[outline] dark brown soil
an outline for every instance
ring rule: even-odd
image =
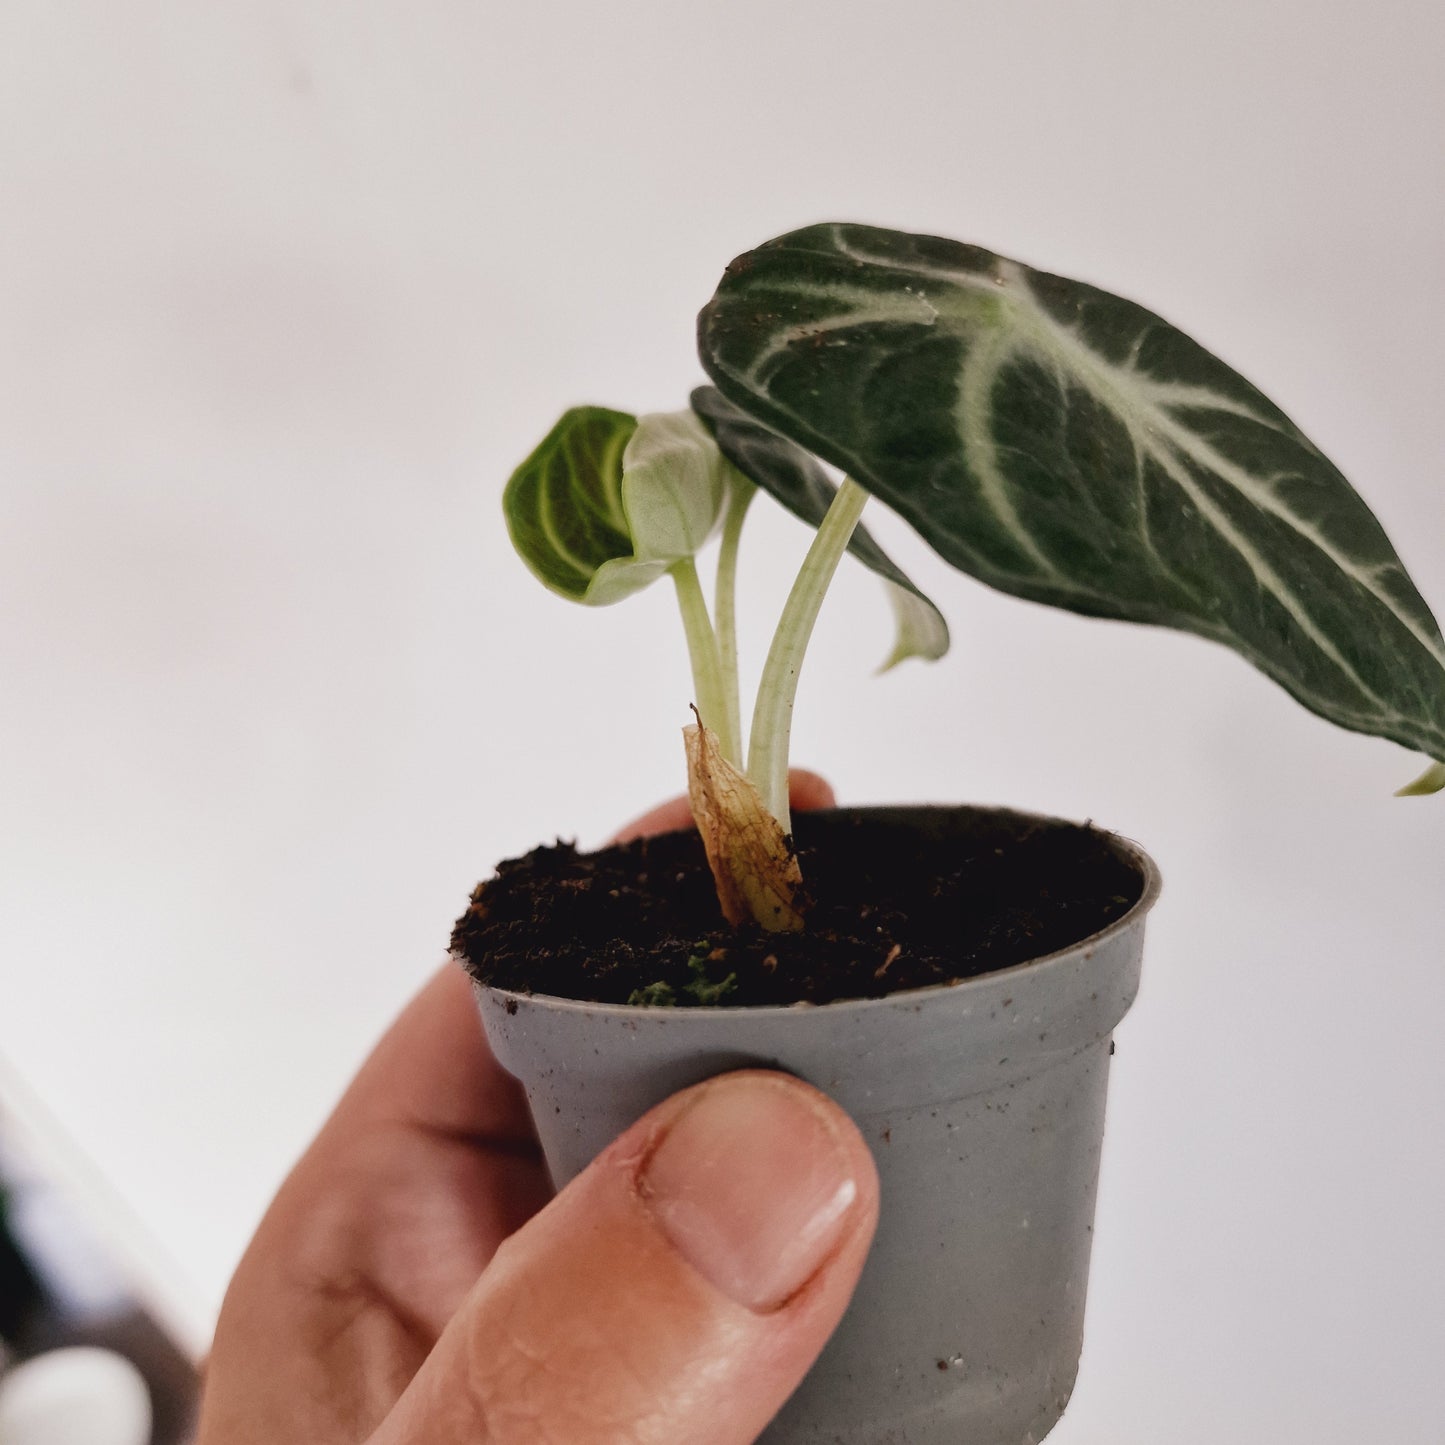
[[[795,839],[811,905],[803,933],[773,935],[756,928],[731,929],[721,918],[697,833],[672,833],[584,855],[563,841],[501,864],[496,877],[478,886],[452,937],[452,949],[476,979],[511,990],[615,1003],[762,1005],[876,996],[996,971],[1076,944],[1120,917],[1142,896],[1144,878],[1116,841],[1092,827],[1049,823],[998,809],[839,809],[795,816]]]

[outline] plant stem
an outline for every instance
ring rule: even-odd
[[[719,645],[692,558],[688,556],[669,569],[675,585],[682,616],[692,670],[696,704],[704,726],[717,735],[724,756],[737,765],[740,753],[739,731],[731,732]]]
[[[745,516],[758,488],[734,471],[730,498],[724,521],[717,567],[714,607],[716,618],[716,631],[727,714],[727,724],[734,747],[728,756],[735,766],[742,767],[740,749],[742,734],[735,604],[739,543]]]
[[[764,666],[752,720],[747,771],[764,804],[787,832],[791,831],[788,803],[788,758],[793,705],[803,657],[825,593],[861,515],[868,493],[851,479],[845,478],[819,527],[785,605]]]

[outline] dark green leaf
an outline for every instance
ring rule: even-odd
[[[1162,319],[1130,301],[954,241],[831,223],[788,234],[734,261],[699,321],[700,354],[710,376],[734,404],[844,471],[903,515],[948,562],[1007,592],[1083,613],[1176,627],[1222,642],[1244,655],[1314,711],[1339,724],[1445,758],[1445,640],[1374,516],[1337,470],[1280,410],[1247,381]]]
[[[814,527],[820,524],[838,488],[811,454],[743,412],[714,387],[699,387],[691,394],[691,405],[711,430],[721,451],[734,466],[804,522]],[[884,668],[913,656],[936,660],[947,652],[949,644],[948,626],[938,609],[892,561],[862,525],[856,527],[848,551],[887,582],[897,621],[897,640]]]

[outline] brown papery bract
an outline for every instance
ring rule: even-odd
[[[804,919],[800,908],[802,880],[797,858],[782,827],[764,805],[752,782],[723,756],[714,733],[697,723],[684,728],[691,808],[711,868],[723,914],[733,926],[753,922],[773,932],[802,930]]]

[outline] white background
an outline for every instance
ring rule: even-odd
[[[106,1183],[111,1229],[198,1342],[257,1214],[380,1028],[441,958],[451,920],[495,859],[562,834],[590,843],[679,784],[687,683],[679,626],[663,589],[614,610],[586,612],[544,594],[509,553],[497,506],[505,477],[567,403],[670,410],[697,379],[692,323],[728,258],[771,235],[819,219],[851,219],[957,236],[1122,292],[1166,314],[1261,384],[1359,484],[1436,609],[1445,607],[1443,12],[1403,0],[1027,3],[450,3],[5,1],[0,22],[0,1052],[49,1122]],[[1442,1414],[1445,800],[1393,800],[1420,764],[1397,747],[1330,729],[1225,650],[1175,635],[1077,619],[990,593],[875,516],[871,520],[951,619],[954,654],[874,680],[890,628],[875,579],[845,567],[821,621],[801,691],[793,755],[833,777],[845,801],[984,800],[1093,819],[1143,840],[1164,870],[1140,1002],[1119,1033],[1084,1369],[1058,1444],[1445,1441]],[[757,508],[747,540],[743,639],[755,667],[804,532]]]

